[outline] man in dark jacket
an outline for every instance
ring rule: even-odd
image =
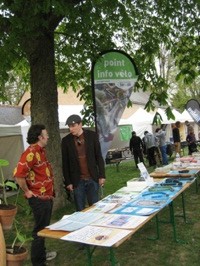
[[[180,133],[179,129],[181,124],[180,121],[177,121],[175,124],[174,128],[172,130],[173,139],[175,148],[175,154],[177,154],[177,152],[180,156],[181,146],[181,140]]]
[[[86,198],[89,206],[90,206],[99,200],[98,197],[99,186],[103,186],[105,182],[105,169],[104,162],[101,151],[100,145],[97,134],[90,130],[86,130],[82,128],[82,122],[80,116],[76,115],[70,115],[65,123],[69,126],[70,133],[62,139],[62,163],[63,173],[65,185],[67,190],[73,191],[76,208],[77,211],[81,211],[85,208]]]
[[[136,166],[138,169],[137,163],[138,165],[139,160],[144,163],[143,152],[143,147],[144,149],[143,143],[140,137],[136,135],[136,133],[134,130],[132,133],[132,136],[130,140],[129,147],[132,154],[133,154]]]

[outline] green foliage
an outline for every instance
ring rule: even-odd
[[[160,53],[161,46],[164,44],[167,50],[170,50],[175,59],[176,64],[179,70],[177,78],[183,77],[186,84],[191,83],[198,77],[199,73],[198,65],[200,52],[198,30],[199,32],[199,11],[197,2],[194,0],[188,2],[180,1],[127,1],[114,0],[110,3],[108,9],[107,1],[70,1],[68,4],[63,0],[53,2],[46,0],[44,1],[29,1],[29,5],[24,1],[2,1],[1,6],[2,12],[0,19],[4,27],[0,39],[4,47],[0,49],[1,61],[1,78],[2,86],[9,77],[8,71],[14,71],[16,75],[23,77],[25,82],[29,82],[27,72],[22,69],[20,65],[28,67],[27,62],[27,52],[32,48],[24,45],[28,37],[32,40],[40,37],[42,29],[55,30],[55,56],[56,72],[58,84],[65,90],[71,85],[76,92],[82,86],[85,100],[91,102],[91,94],[90,77],[91,63],[98,55],[100,51],[116,48],[122,49],[133,57],[140,71],[140,76],[137,85],[137,90],[147,90],[153,92],[161,106],[166,105],[167,93],[163,94],[167,90],[170,85],[167,80],[159,75],[155,65]],[[155,108],[154,97],[150,97],[149,101],[147,104],[147,110],[151,110]],[[1,98],[5,100],[2,94]]]
[[[5,167],[9,166],[9,161],[2,159],[0,159],[0,176],[1,174],[0,179],[1,179],[0,186],[2,188],[3,194],[3,200],[4,204],[8,205],[7,197],[6,192],[6,187],[11,187],[12,189],[16,189],[17,191],[17,185],[15,183],[8,180],[5,180],[4,174],[3,171],[3,167]]]
[[[20,248],[24,246],[24,244],[33,240],[33,238],[32,237],[28,237],[24,232],[24,228],[22,224],[20,229],[18,226],[19,224],[15,218],[14,224],[15,228],[15,236],[11,246],[11,250],[9,247],[9,252],[13,253],[14,251],[14,249],[16,245],[17,244],[19,251],[20,249]]]

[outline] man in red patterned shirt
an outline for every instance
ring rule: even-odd
[[[46,260],[56,256],[56,252],[46,253],[45,244],[44,238],[38,236],[37,233],[42,229],[50,224],[50,221],[52,212],[54,192],[53,181],[53,174],[51,166],[46,157],[45,147],[48,141],[48,134],[46,129],[44,125],[37,124],[31,126],[28,132],[27,141],[30,145],[23,153],[14,171],[14,176],[21,189],[24,191],[25,196],[28,201],[33,213],[34,219],[34,228],[32,233],[33,239],[31,249],[31,260],[33,266],[46,266]]]

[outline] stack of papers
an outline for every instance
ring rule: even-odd
[[[84,227],[101,218],[104,215],[101,213],[83,212],[76,212],[71,215],[64,217],[59,221],[53,224],[46,227],[47,228],[51,230],[71,231],[74,231]]]

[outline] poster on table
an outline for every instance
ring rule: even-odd
[[[110,247],[116,244],[116,245],[120,242],[129,237],[132,233],[130,230],[124,229],[113,228],[101,227],[91,226],[87,226],[74,232],[68,234],[61,238],[63,240],[69,241],[78,242],[91,245],[99,246]]]
[[[102,53],[97,60],[93,63],[92,70],[92,77],[93,99],[94,103],[95,119],[96,129],[99,135],[99,138],[104,159],[106,158],[107,151],[108,151],[113,139],[120,119],[126,107],[138,77],[138,72],[134,62],[132,58],[128,55],[122,51],[116,50],[111,50]]]
[[[186,105],[186,109],[190,115],[199,126],[200,124],[200,104],[197,100],[193,99],[192,99],[188,101]]]

